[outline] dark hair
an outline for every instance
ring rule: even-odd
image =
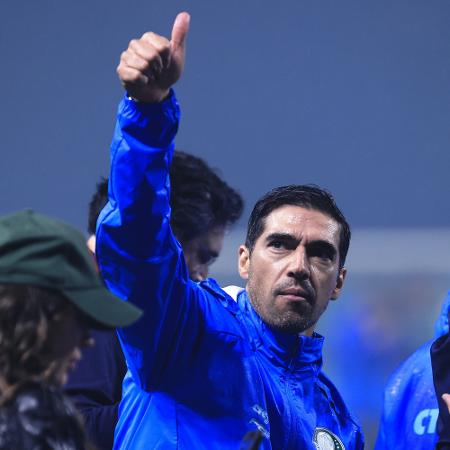
[[[342,269],[344,265],[349,246],[351,234],[350,227],[342,213],[337,206],[333,197],[328,191],[315,185],[289,185],[276,188],[270,191],[257,201],[249,218],[245,245],[251,253],[257,240],[264,230],[265,224],[265,219],[272,211],[285,205],[293,205],[305,208],[319,211],[333,218],[340,226],[340,232],[339,249],[340,259],[339,264]]]
[[[179,241],[184,243],[208,231],[217,226],[229,226],[236,222],[242,214],[243,202],[242,197],[215,173],[202,159],[182,151],[175,150],[170,171],[171,185],[171,223],[174,233]],[[98,184],[89,206],[88,232],[95,235],[96,222],[102,208],[106,205],[108,197],[108,179],[102,178]]]
[[[229,226],[238,220],[242,213],[243,203],[241,196],[224,181],[200,158],[181,151],[175,151],[170,172],[171,182],[171,206],[172,210],[171,223],[174,233],[180,242],[186,242],[208,231],[217,226]]]
[[[48,347],[48,341],[50,329],[55,316],[70,308],[74,308],[68,300],[60,294],[49,289],[26,285],[0,284],[0,373],[2,378],[8,386],[8,392],[2,392],[2,403],[9,398],[22,386],[30,382],[50,382],[53,376],[52,367],[54,362]]]
[[[101,177],[100,181],[96,185],[96,190],[90,201],[89,205],[88,218],[88,225],[87,229],[89,234],[91,235],[95,234],[96,230],[96,224],[99,214],[106,204],[108,200],[108,178]]]

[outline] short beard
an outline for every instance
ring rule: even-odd
[[[296,305],[296,310],[287,311],[281,314],[274,311],[267,311],[261,298],[258,287],[254,286],[251,281],[252,277],[249,275],[249,281],[247,284],[247,292],[253,307],[266,325],[278,332],[289,334],[300,334],[314,326],[317,322],[318,318],[313,317],[314,311],[314,307],[310,302],[300,303]]]
[[[255,310],[261,318],[268,326],[276,331],[288,334],[300,334],[309,329],[317,322],[311,316],[311,311],[305,311],[305,313],[290,311],[277,316],[266,314],[257,298],[253,297],[249,294],[250,300]]]

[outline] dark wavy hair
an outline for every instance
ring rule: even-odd
[[[0,284],[0,374],[2,382],[0,405],[8,401],[23,386],[29,383],[38,383],[51,384],[56,368],[49,351],[49,332],[56,316],[70,308],[75,308],[62,295],[51,290],[27,285],[20,285]]]
[[[179,150],[175,150],[170,171],[171,185],[171,225],[174,233],[179,241],[184,243],[208,231],[217,226],[227,227],[233,224],[240,218],[243,208],[243,200],[239,193],[228,185],[223,179],[200,158],[188,153]],[[97,218],[108,199],[108,178],[102,178],[99,183],[89,205],[88,233],[95,234]]]
[[[270,191],[258,200],[254,207],[249,219],[245,244],[251,254],[257,240],[264,231],[265,223],[265,219],[272,211],[285,205],[292,205],[318,211],[334,219],[340,226],[339,253],[340,258],[339,263],[340,269],[344,266],[349,246],[351,235],[350,227],[330,192],[315,185],[288,185],[275,188]]]
[[[96,225],[99,214],[106,204],[108,200],[108,178],[101,177],[100,181],[96,185],[96,189],[90,201],[88,209],[88,219],[87,230],[90,236],[96,234]]]
[[[172,210],[171,225],[175,235],[180,242],[186,242],[207,232],[217,226],[227,227],[233,224],[240,218],[243,208],[243,201],[240,195],[232,188],[212,169],[202,159],[185,152],[177,150],[174,155],[170,172],[171,182],[171,206]]]

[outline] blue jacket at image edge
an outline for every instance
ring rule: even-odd
[[[375,449],[382,450],[406,449],[411,450],[433,450],[437,442],[436,424],[439,412],[433,381],[430,353],[430,348],[434,339],[426,343],[413,353],[391,376],[385,389],[383,411]],[[435,339],[447,333],[449,328],[448,321],[448,313],[450,306],[450,291],[442,307],[440,315],[435,325]]]
[[[97,232],[97,258],[107,286],[114,294],[141,307],[145,314],[137,323],[118,332],[128,366],[115,436],[115,449],[156,449],[237,450],[246,432],[258,429],[265,435],[260,449],[282,449],[362,449],[364,445],[360,427],[350,414],[335,387],[321,371],[323,338],[317,334],[312,337],[274,333],[267,327],[253,309],[244,289],[233,299],[212,280],[196,283],[190,280],[181,248],[170,230],[170,184],[168,175],[179,118],[179,108],[173,93],[162,104],[144,104],[125,99],[120,103],[116,130],[111,149],[110,201],[100,216]]]

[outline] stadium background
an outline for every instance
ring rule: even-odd
[[[382,388],[390,372],[417,346],[432,336],[433,324],[450,283],[450,185],[448,181],[450,164],[450,1],[380,0],[376,2],[291,0],[276,3],[262,0],[232,1],[95,0],[91,1],[56,0],[22,1],[0,1],[0,98],[1,166],[0,187],[0,214],[27,207],[61,217],[84,230],[88,200],[100,175],[107,174],[109,145],[117,103],[122,93],[114,71],[121,51],[125,49],[129,40],[150,29],[167,35],[176,12],[186,9],[193,15],[185,74],[176,89],[184,112],[177,146],[206,158],[244,196],[247,207],[242,223],[227,237],[226,250],[212,271],[221,283],[240,283],[235,274],[235,247],[241,240],[249,208],[260,194],[279,184],[314,182],[331,189],[352,224],[355,238],[350,251],[348,286],[341,300],[331,305],[319,328],[326,337],[326,369],[362,420],[371,449],[380,411]]]

